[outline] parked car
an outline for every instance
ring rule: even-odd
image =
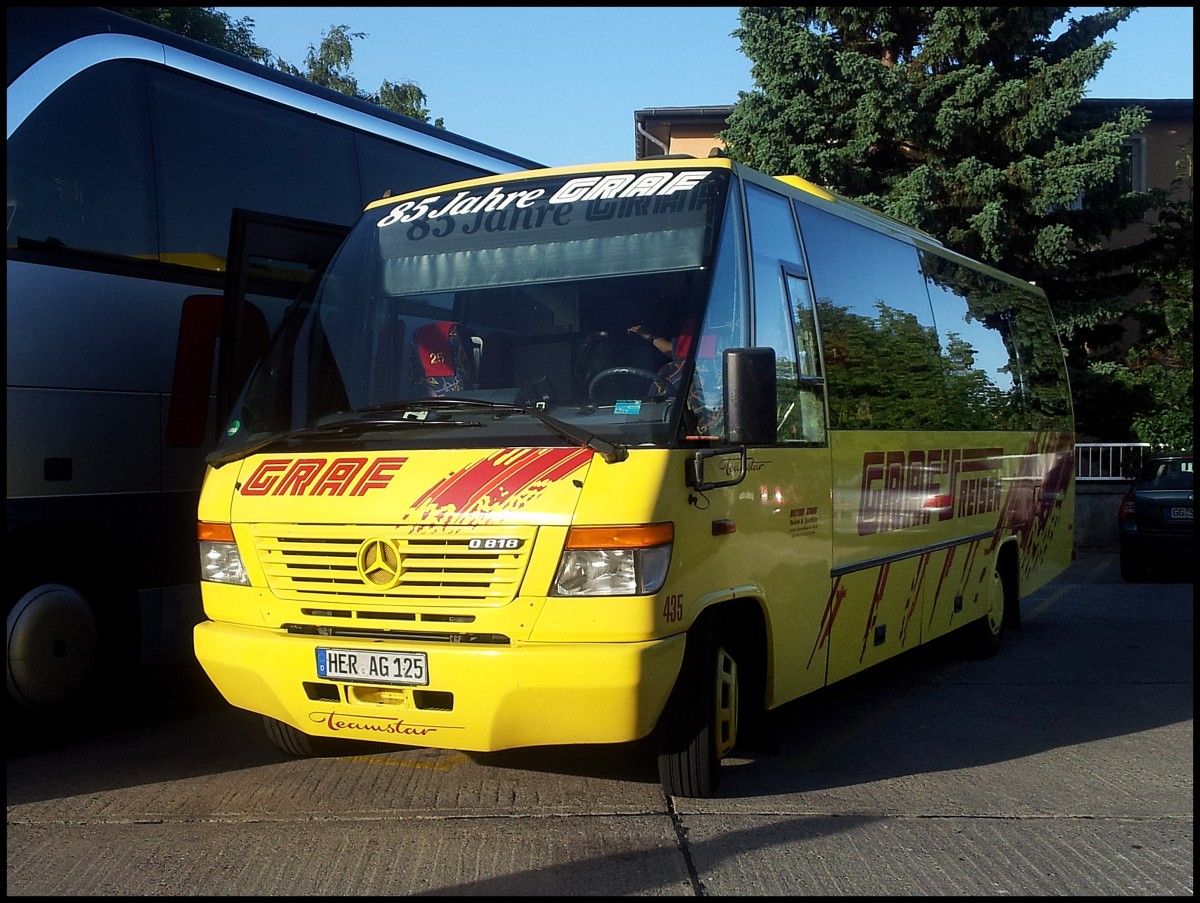
[[[1128,581],[1143,581],[1149,568],[1175,568],[1192,567],[1194,535],[1193,522],[1193,495],[1194,479],[1193,452],[1154,453],[1146,458],[1131,488],[1121,500],[1118,513],[1118,533],[1120,548],[1120,570],[1122,578]]]

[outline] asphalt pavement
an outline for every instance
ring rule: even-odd
[[[841,896],[860,895],[1192,896],[1193,890],[1193,575],[1162,575],[1142,585],[1121,582],[1113,553],[1082,553],[1066,574],[1023,602],[1023,625],[992,660],[962,661],[935,649],[920,650],[782,708],[773,715],[778,750],[737,756],[726,764],[722,795],[713,801],[668,798],[637,746],[518,750],[487,756],[393,746],[338,759],[288,760],[268,743],[257,717],[226,706],[193,669],[155,676],[142,686],[104,686],[51,736],[7,738],[7,891],[9,895]]]

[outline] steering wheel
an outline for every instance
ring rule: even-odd
[[[656,373],[644,368],[628,366],[619,366],[604,369],[597,373],[590,381],[588,391],[589,400],[595,398],[597,385],[604,380],[616,376],[635,376],[646,380],[663,394],[669,397],[674,395],[675,389],[671,383]]]

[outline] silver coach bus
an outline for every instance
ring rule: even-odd
[[[60,711],[90,685],[131,693],[131,669],[191,655],[191,626],[201,619],[194,516],[206,454],[212,447],[231,392],[290,301],[336,246],[347,227],[371,199],[437,182],[526,169],[538,164],[99,8],[10,7],[7,12],[7,650],[9,707],[12,713]],[[224,302],[227,275],[256,299],[250,318],[229,319]],[[290,236],[286,255],[274,248],[275,223],[287,223]],[[225,340],[235,330],[246,359],[234,359]],[[229,247],[247,248],[244,258],[227,260]]]

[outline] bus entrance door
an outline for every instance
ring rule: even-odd
[[[235,399],[266,346],[267,339],[279,325],[286,310],[309,286],[319,279],[349,230],[349,226],[305,220],[235,208],[231,222],[219,363],[217,423],[223,427]]]

